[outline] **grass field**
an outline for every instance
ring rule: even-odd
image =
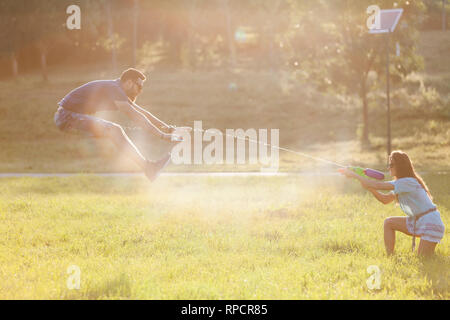
[[[280,152],[280,171],[308,171],[312,176],[246,177],[161,177],[152,185],[143,177],[102,177],[83,173],[137,171],[137,167],[118,153],[111,143],[63,134],[52,123],[57,102],[72,89],[90,80],[119,77],[101,66],[49,68],[50,82],[42,83],[39,74],[23,75],[16,80],[0,80],[0,172],[71,172],[84,174],[61,178],[0,178],[0,299],[400,299],[449,299],[450,251],[448,236],[450,205],[450,94],[450,32],[423,32],[418,50],[424,57],[426,69],[392,86],[392,146],[409,154],[419,172],[430,172],[423,175],[430,188],[447,230],[432,259],[422,259],[411,253],[411,237],[397,235],[396,255],[386,257],[383,240],[383,222],[386,217],[404,215],[397,205],[383,206],[355,182],[336,175],[313,175],[336,169],[286,152]],[[244,72],[217,70],[192,72],[184,70],[154,70],[137,102],[170,124],[191,126],[194,120],[203,120],[203,128],[280,129],[280,146],[337,162],[386,170],[386,121],[384,91],[372,92],[369,98],[370,148],[362,149],[360,143],[361,102],[356,97],[320,92],[310,84],[293,78],[291,71],[248,70]],[[259,166],[194,165],[188,166],[171,165],[165,171],[234,171],[259,170]],[[147,137],[137,143],[147,157],[156,158],[168,146]],[[68,290],[68,269],[73,264],[81,270],[81,289]],[[373,264],[381,269],[380,289],[370,290],[366,282],[371,276],[366,269]],[[126,119],[111,113],[102,113],[105,118],[130,126]]]
[[[450,257],[449,236],[450,180],[448,175],[424,175],[435,198],[447,231],[433,258],[424,261],[410,252],[411,238],[401,234],[397,235],[396,255],[386,257],[383,241],[383,221],[387,216],[404,215],[398,206],[380,204],[354,181],[339,177],[229,177],[219,178],[197,177],[161,177],[152,185],[143,178],[109,178],[82,175],[68,178],[0,178],[0,299],[108,299],[112,298],[133,299],[450,299],[449,274]],[[67,289],[68,269],[72,265],[79,266],[81,273],[81,289]],[[370,290],[365,282],[370,276],[366,269],[374,264],[381,270],[379,290]]]

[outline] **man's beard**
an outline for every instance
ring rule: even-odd
[[[132,100],[133,104],[136,100],[137,96],[131,95],[132,94],[127,94],[127,95],[131,102]]]

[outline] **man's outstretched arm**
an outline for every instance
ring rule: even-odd
[[[131,120],[137,124],[142,128],[148,132],[161,138],[167,140],[171,140],[172,135],[163,131],[159,129],[159,126],[154,124],[154,122],[147,118],[147,114],[140,110],[145,110],[139,107],[137,109],[135,105],[128,102],[120,101],[115,101],[116,106],[119,110],[127,115]]]
[[[165,133],[170,133],[172,132],[171,127],[145,109],[139,106],[133,102],[132,104],[134,108],[141,112],[154,126]]]

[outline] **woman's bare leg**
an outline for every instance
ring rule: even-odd
[[[437,243],[421,239],[418,249],[418,255],[427,256],[434,254],[435,246],[436,248]]]
[[[395,245],[395,231],[399,231],[408,235],[413,236],[408,231],[406,224],[407,217],[390,217],[384,220],[384,239],[386,251],[388,255],[393,254]]]

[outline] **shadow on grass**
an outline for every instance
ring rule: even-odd
[[[271,210],[267,210],[265,213],[267,217],[274,218],[282,218],[280,219],[287,218],[291,218],[292,215],[290,213],[287,208],[281,208],[279,209]]]
[[[45,195],[68,194],[84,193],[85,194],[135,194],[145,189],[146,185],[146,180],[137,178],[109,177],[99,177],[90,175],[80,174],[73,177],[56,177],[34,178],[6,178],[0,182],[0,191],[4,188],[9,194],[34,194]]]
[[[129,279],[126,274],[122,274],[115,278],[110,279],[98,284],[87,285],[87,289],[79,293],[74,292],[64,297],[64,299],[68,300],[81,299],[94,300],[106,298],[121,299],[129,299],[131,296],[131,283]]]
[[[436,255],[429,257],[420,257],[419,268],[421,272],[426,278],[430,279],[432,289],[435,295],[439,296],[443,299],[448,299],[449,289],[449,283],[450,273],[449,269],[450,263],[450,257],[438,255]]]
[[[350,241],[342,242],[334,241],[330,241],[323,244],[321,247],[327,251],[329,251],[341,254],[358,253],[362,251],[362,246],[358,243],[357,243]]]

